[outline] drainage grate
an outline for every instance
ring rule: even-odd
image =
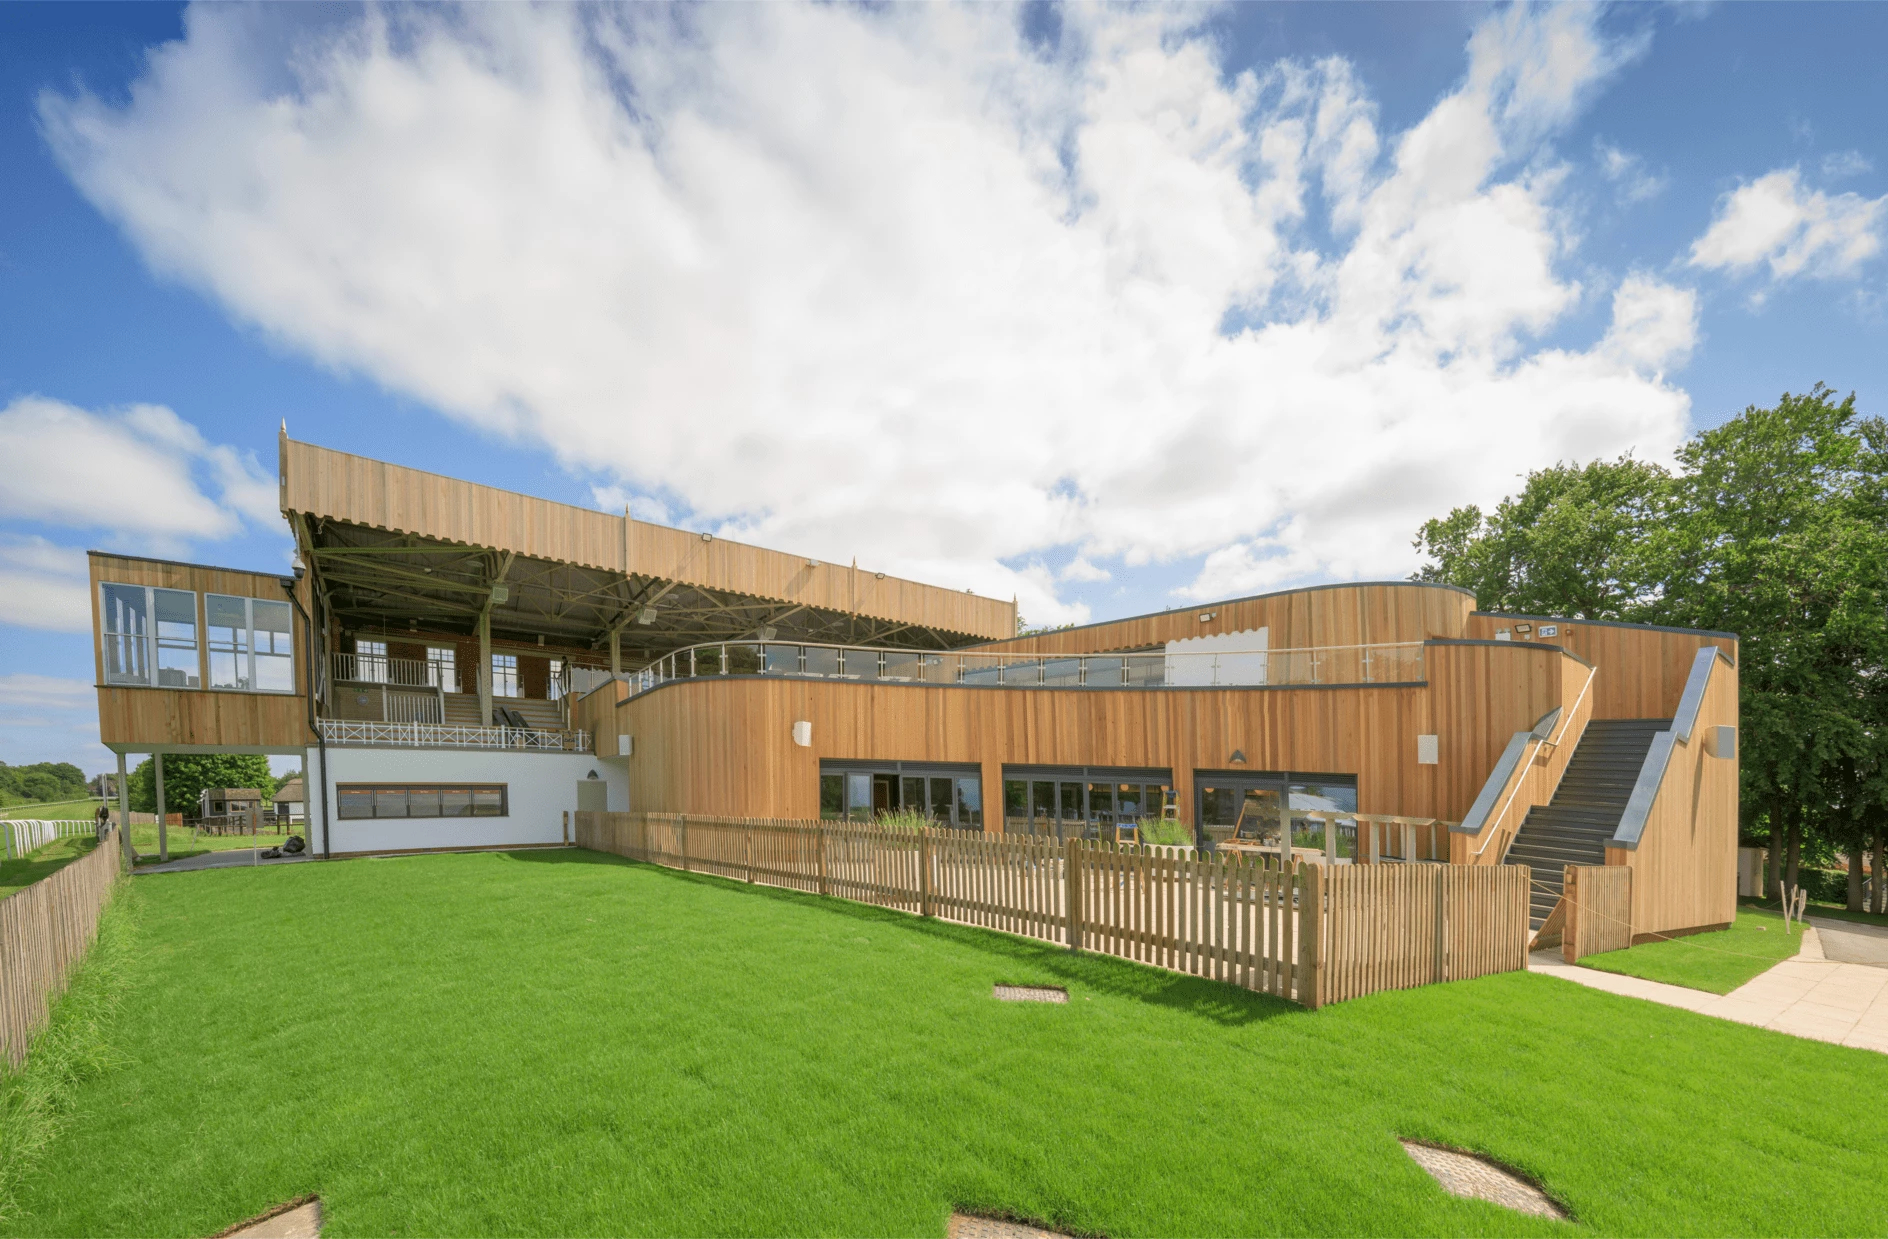
[[[994,986],[993,996],[1000,1001],[1023,1002],[1068,1003],[1068,995],[1066,989],[1054,987],[1004,985],[999,983]]]
[[[1569,1215],[1540,1189],[1515,1173],[1483,1157],[1403,1139],[1401,1144],[1411,1158],[1448,1192],[1459,1197],[1482,1200],[1524,1213],[1566,1221]]]

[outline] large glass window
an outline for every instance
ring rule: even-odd
[[[515,698],[520,696],[517,655],[511,654],[501,654],[493,653],[491,659],[492,696]]]
[[[233,596],[205,594],[205,614],[211,688],[215,689],[288,693],[294,691],[292,611],[288,603]],[[384,673],[384,652],[379,663]]]
[[[1290,815],[1292,847],[1323,851],[1326,842],[1324,822],[1303,817],[1307,813],[1346,815],[1357,812],[1357,786],[1352,776],[1244,772],[1238,773],[1199,774],[1197,781],[1199,845],[1208,850],[1226,844],[1278,849],[1287,811]],[[1333,826],[1338,859],[1356,857],[1356,821],[1340,816]]]
[[[1146,823],[1161,816],[1172,781],[1168,771],[1071,767],[1012,768],[1004,787],[1005,831],[1068,838],[1080,837],[1130,841],[1140,840]]]
[[[355,642],[356,665],[355,670],[355,680],[371,683],[384,683],[388,681],[388,660],[387,645],[384,640],[374,640],[356,637]]]
[[[197,594],[191,591],[121,584],[101,584],[101,634],[106,683],[196,689],[202,687],[202,647]]]
[[[565,661],[560,658],[548,659],[547,698],[551,700],[560,700],[564,694],[564,675]]]
[[[101,621],[104,656],[105,679],[107,684],[146,685],[150,684],[149,641],[149,600],[147,587],[135,585],[101,584]]]
[[[937,825],[969,829],[983,828],[981,778],[975,767],[889,762],[867,768],[864,763],[822,763],[820,787],[822,817],[870,821],[882,814],[914,814]]]
[[[508,784],[465,785],[433,784],[417,785],[337,784],[340,817],[344,819],[395,819],[415,817],[489,817],[508,816]]]
[[[201,686],[201,657],[197,609],[197,595],[193,592],[168,589],[153,589],[153,609],[155,621],[157,682],[160,687],[197,688]]]

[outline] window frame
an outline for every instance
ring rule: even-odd
[[[418,783],[336,783],[337,821],[461,821],[509,817],[509,783],[451,782]],[[411,796],[415,791],[431,797],[430,804],[437,807],[437,812],[411,814]],[[461,793],[469,813],[451,813],[447,811],[447,793]],[[477,812],[482,793],[488,797],[495,792],[497,812]],[[396,795],[403,811],[397,813],[381,813],[384,797],[390,808]],[[364,813],[348,811],[363,801],[373,811]]]
[[[206,686],[206,627],[201,592],[139,583],[100,580],[96,585],[100,619],[96,631],[103,687],[161,688],[176,691],[204,691]],[[163,635],[158,610],[158,594],[182,595],[191,599],[191,647],[196,655],[194,671],[186,674],[186,684],[162,684],[165,651],[177,652],[186,648],[177,637]],[[109,629],[112,618],[106,589],[143,590],[145,631],[141,633],[125,633]],[[143,674],[135,678],[127,674],[113,675],[111,642],[121,643],[121,652],[135,649],[142,656]],[[127,638],[135,638],[135,644],[123,644]]]
[[[200,600],[202,638],[200,656],[205,666],[204,681],[208,691],[245,693],[278,696],[297,696],[297,674],[292,610],[287,630],[288,648],[286,655],[258,650],[256,614],[257,605],[290,608],[288,602],[245,595],[229,595],[204,591]],[[240,645],[241,674],[246,677],[246,686],[223,686],[212,684],[210,669],[218,653],[236,653],[231,650],[216,650],[208,621],[212,599],[242,603],[244,623]],[[258,671],[264,660],[286,658],[288,667],[287,686],[283,688],[260,687]],[[284,630],[266,629],[271,634]]]

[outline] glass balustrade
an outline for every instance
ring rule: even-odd
[[[1014,688],[1187,688],[1418,683],[1424,678],[1423,642],[1269,650],[1253,652],[1052,655],[917,651],[817,644],[746,641],[697,645],[666,655],[643,670],[622,676],[635,693],[672,681],[716,675],[750,675]]]

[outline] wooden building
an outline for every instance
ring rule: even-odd
[[[279,493],[299,551],[292,574],[249,573],[94,553],[101,737],[118,752],[296,752],[306,762],[309,839],[317,854],[564,843],[563,813],[581,807],[799,819],[905,814],[957,829],[1165,841],[1200,848],[1295,848],[1329,862],[1497,864],[1526,856],[1541,886],[1559,891],[1561,860],[1631,868],[1635,932],[1670,932],[1729,922],[1735,902],[1737,645],[1734,635],[1478,611],[1466,590],[1420,582],[1330,584],[1017,637],[1014,604],[485,487],[293,441],[282,434]]]

